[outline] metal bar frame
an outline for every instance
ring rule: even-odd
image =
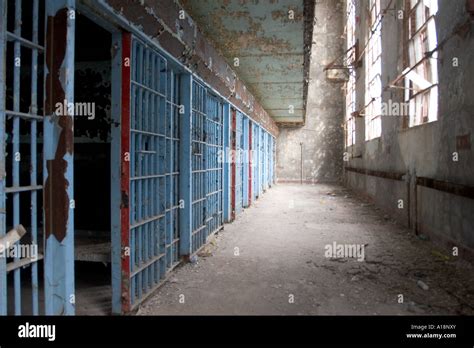
[[[236,156],[237,146],[236,142],[237,134],[236,126],[237,120],[237,111],[231,107],[231,132],[230,130],[231,136],[231,157],[230,155],[231,163],[231,188],[230,186],[231,194],[231,214],[230,221],[235,220],[236,212],[236,177],[237,173],[236,164]]]
[[[121,165],[123,156],[121,144],[121,119],[122,115],[121,110],[122,105],[121,101],[122,95],[122,63],[124,59],[122,48],[122,33],[119,31],[112,33],[112,47],[113,51],[112,62],[112,102],[111,115],[112,119],[111,130],[111,212],[111,252],[112,274],[111,280],[112,286],[112,313],[117,314],[122,314],[122,255],[125,255],[122,250],[121,201],[121,179],[122,181]]]
[[[235,167],[235,183],[234,208],[235,216],[241,213],[242,209],[243,201],[243,175],[242,152],[242,138],[243,114],[236,110],[235,117],[235,154],[234,152],[235,160],[234,159]]]
[[[248,131],[249,143],[249,149],[248,160],[249,158],[248,169],[249,174],[248,185],[249,189],[248,190],[248,202],[250,207],[254,199],[253,196],[253,190],[254,192],[253,185],[254,172],[253,165],[254,167],[253,155],[254,151],[253,146],[253,137],[254,127],[253,122],[249,119]]]
[[[130,149],[130,126],[131,70],[131,34],[123,31],[122,38],[122,55],[121,94],[122,98],[121,103],[121,151],[120,153],[121,159],[121,218],[121,303],[122,312],[128,312],[131,308],[131,292],[130,288],[131,260],[131,248],[129,228],[130,222],[130,162],[131,158]]]
[[[74,197],[73,186],[74,172],[73,149],[74,145],[73,130],[74,119],[72,115],[55,116],[54,104],[66,100],[70,103],[74,102],[74,54],[75,20],[75,0],[52,0],[45,3],[46,17],[45,53],[46,63],[45,113],[44,130],[44,176],[44,227],[45,231],[44,264],[45,294],[45,311],[47,315],[73,315],[75,310],[74,257]],[[62,75],[59,71],[67,71]]]
[[[224,150],[223,128],[224,106],[219,97],[208,91],[207,95],[206,108],[207,113],[206,120],[205,136],[206,142],[206,169],[207,173],[206,182],[206,200],[207,198],[206,212],[207,238],[212,235],[223,227],[224,219],[223,212],[224,170],[224,165],[220,158]]]
[[[249,192],[249,187],[250,183],[249,178],[250,173],[249,162],[250,153],[249,140],[249,119],[244,114],[242,121],[242,148],[243,152],[242,155],[242,168],[243,166],[242,183],[243,188],[242,193],[242,205],[245,209],[250,205]]]
[[[5,144],[6,139],[5,128],[6,116],[5,111],[6,89],[6,47],[7,15],[7,2],[3,0],[0,4],[0,143]],[[6,173],[5,158],[6,160],[5,146],[0,146],[0,238],[6,234],[6,196],[5,192],[6,180]],[[7,315],[7,283],[6,258],[0,258],[0,315]]]
[[[231,222],[231,186],[232,182],[231,175],[231,161],[229,161],[231,148],[231,105],[225,102],[223,112],[223,119],[224,127],[223,131],[224,137],[224,148],[223,157],[222,161],[224,165],[224,216],[225,222]]]

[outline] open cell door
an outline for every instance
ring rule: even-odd
[[[178,218],[179,138],[180,76],[168,64],[167,60],[158,52],[129,33],[122,33],[121,48],[121,95],[120,140],[120,228],[116,231],[121,237],[112,239],[112,256],[113,278],[121,280],[113,284],[113,313],[124,313],[132,311],[156,289],[167,275],[179,262],[179,233]]]

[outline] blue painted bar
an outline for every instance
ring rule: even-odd
[[[255,201],[258,197],[258,186],[259,178],[258,174],[259,162],[259,143],[258,130],[259,126],[252,122],[252,133],[253,131],[252,138],[252,172],[253,170],[252,179],[252,195]]]
[[[60,197],[60,200],[51,199],[46,201],[45,214],[45,225],[44,277],[45,287],[45,315],[73,315],[75,311],[74,258],[74,246],[73,177],[73,117],[69,116],[53,117],[55,102],[63,102],[63,97],[69,102],[74,102],[74,53],[75,19],[70,16],[71,11],[75,11],[75,0],[52,0],[46,2],[47,27],[46,48],[46,55],[50,60],[46,59],[46,69],[55,69],[55,71],[46,71],[48,78],[60,80],[63,91],[52,90],[46,99],[50,101],[45,113],[44,132],[44,179],[45,197]],[[54,66],[51,57],[57,54],[55,44],[63,46],[64,42],[59,42],[53,38],[61,37],[63,33],[66,38],[66,44],[62,66]],[[61,68],[68,73],[59,74]],[[60,23],[67,23],[63,27]],[[62,171],[60,165],[64,166]]]
[[[30,129],[30,156],[31,160],[30,165],[30,186],[37,186],[37,121],[32,118]],[[31,65],[32,69],[31,78],[31,99],[30,112],[34,114],[38,114],[37,97],[38,67],[38,50],[34,48],[32,50],[32,61]],[[39,299],[38,295],[39,291],[38,274],[38,266],[36,261],[31,266],[32,298],[32,315],[39,315]],[[31,193],[30,203],[31,209],[31,231],[32,244],[38,245],[38,236],[37,217],[38,213],[37,198],[37,191],[33,190]],[[32,42],[38,45],[38,32],[39,4],[39,0],[33,0],[33,5]]]
[[[205,153],[207,149],[205,141],[205,134],[206,112],[205,104],[206,100],[206,89],[200,84],[193,80],[192,87],[192,115],[191,132],[192,136],[191,140],[192,152],[192,185],[193,189],[192,204],[192,217],[193,221],[192,232],[191,249],[194,254],[203,244],[206,236],[206,221],[207,217],[206,212],[207,199],[206,194],[206,170]]]
[[[248,117],[244,116],[243,118],[242,133],[242,163],[243,169],[242,174],[242,184],[243,188],[242,193],[243,197],[242,204],[244,208],[248,207],[250,203],[249,200],[249,149],[249,121]]]
[[[39,0],[34,0],[24,3],[20,0],[10,1],[14,13],[13,22],[14,33],[6,32],[7,23],[3,22],[7,18],[6,11],[7,2],[2,2],[1,46],[2,70],[2,77],[1,86],[4,99],[6,84],[4,59],[8,53],[13,62],[13,86],[9,86],[13,93],[13,110],[6,110],[3,98],[1,110],[3,117],[1,123],[2,141],[7,142],[5,114],[10,116],[12,125],[12,150],[10,155],[12,163],[12,173],[8,174],[12,177],[12,187],[6,187],[4,179],[7,174],[5,167],[6,154],[2,151],[2,167],[1,198],[3,206],[1,215],[2,221],[2,233],[5,233],[5,215],[10,214],[13,218],[13,224],[17,225],[21,222],[25,225],[29,219],[30,225],[27,231],[31,233],[31,243],[38,244],[38,226],[37,222],[38,214],[38,193],[42,188],[37,181],[38,168],[37,161],[37,122],[43,120],[43,116],[38,114],[38,54],[45,49],[38,43],[39,33]],[[22,46],[24,50],[31,50],[30,103],[28,112],[21,112],[20,106],[22,97],[27,99],[26,95],[22,95],[22,90],[26,93],[26,88],[20,89],[22,59],[21,52]],[[28,184],[20,182],[20,165],[22,158],[20,143],[20,119],[29,122],[28,130],[23,130],[24,135],[29,136],[30,146],[30,176]],[[38,267],[37,262],[31,262],[31,314],[38,315],[39,311]],[[13,272],[13,290],[14,315],[22,315],[22,301],[21,268],[16,268]],[[22,37],[22,6],[31,6],[32,11],[31,32],[31,41]],[[6,262],[1,262],[0,269],[1,277],[6,276],[0,287],[5,286],[5,291],[0,289],[1,302],[5,301],[1,306],[0,313],[7,314],[8,301],[7,292],[7,278],[5,272]],[[31,214],[27,217],[20,217],[20,193],[30,193],[30,208]],[[6,193],[10,193],[13,201],[12,211],[5,211]],[[6,52],[5,40],[13,42],[13,51]]]
[[[170,256],[171,262],[170,267],[174,267],[180,260],[179,247],[179,200],[179,177],[180,173],[179,162],[179,148],[180,144],[179,133],[179,123],[180,117],[179,113],[180,103],[179,97],[180,81],[179,75],[174,70],[170,70],[170,89],[169,100],[171,113],[170,114],[169,134],[171,147],[169,152],[170,156],[170,181],[171,185],[170,189],[169,204],[171,212],[171,225],[170,231],[171,245]]]
[[[21,159],[20,146],[20,119],[16,116],[13,121],[13,134],[12,138],[13,146],[12,160],[13,176],[13,186],[16,187],[20,186],[20,163]],[[13,69],[14,73],[13,82],[13,111],[18,112],[20,111],[20,84],[21,62],[21,45],[19,41],[14,41],[14,54]],[[21,269],[14,269],[14,307],[15,315],[21,315],[22,310],[21,305]],[[15,0],[15,14],[14,33],[19,37],[21,37],[22,0]],[[13,195],[13,225],[16,226],[20,223],[20,193],[16,191]],[[18,256],[14,258],[15,261],[20,260]]]
[[[258,197],[260,197],[262,192],[261,193],[262,181],[262,164],[263,160],[262,151],[262,130],[260,126],[260,124],[257,129],[258,147],[258,160],[257,175],[258,179],[257,184],[258,185],[257,189],[257,193]]]
[[[255,131],[255,153],[256,159],[255,164],[256,162],[255,169],[255,190],[254,190],[256,200],[260,195],[260,187],[261,177],[260,173],[261,165],[261,152],[260,145],[261,141],[260,132],[260,126],[256,124]]]
[[[120,190],[121,168],[121,131],[120,127],[121,115],[121,93],[122,49],[122,34],[119,32],[112,34],[112,45],[114,52],[112,59],[112,86],[111,96],[112,100],[111,113],[112,120],[111,129],[111,235],[112,291],[112,313],[119,314],[122,312],[121,303],[121,258],[122,254],[121,245],[121,223],[120,216],[121,194]]]
[[[142,211],[144,199],[143,194],[143,184],[144,180],[139,179],[135,181],[137,186],[136,195],[137,201],[131,203],[136,205],[136,222],[138,225],[135,227],[131,227],[131,231],[136,234],[137,248],[131,251],[132,256],[136,253],[137,264],[138,270],[142,266],[143,260],[143,225],[140,223],[144,220]],[[130,149],[131,153],[134,153],[136,166],[136,170],[131,170],[130,177],[131,181],[135,177],[143,177],[143,164],[142,157],[144,156],[141,152],[141,147],[143,140],[143,134],[140,132],[135,132],[130,136],[135,137],[135,146]],[[137,108],[131,114],[131,129],[143,130],[143,99],[144,89],[135,84],[135,89],[133,90],[136,94],[136,98]],[[143,62],[144,46],[133,40],[134,45],[138,47],[137,56],[132,57],[132,64],[136,66],[137,74],[137,78],[136,82],[144,84],[144,75]],[[134,305],[136,300],[142,298],[142,272],[137,272],[131,281],[135,283],[136,291],[135,298],[133,292],[131,302]]]
[[[222,158],[223,163],[224,167],[224,196],[223,200],[224,210],[224,222],[231,222],[231,164],[229,160],[230,148],[231,125],[230,114],[230,103],[224,103],[223,110],[223,140],[224,152]]]
[[[223,214],[223,192],[224,188],[223,183],[223,164],[220,158],[220,154],[224,151],[223,140],[223,113],[224,105],[218,97],[208,91],[206,102],[206,110],[207,108],[205,134],[206,144],[205,158],[206,166],[206,182],[205,184],[207,201],[206,210],[206,219],[207,231],[204,239],[203,244],[207,241],[207,237],[221,229],[224,221]]]
[[[262,192],[263,194],[266,190],[267,184],[267,135],[266,131],[262,128]]]
[[[274,162],[275,151],[274,153],[275,145],[275,140],[273,136],[269,136],[269,183],[269,187],[272,187],[274,184],[274,166],[275,160]]]
[[[6,114],[5,116],[6,77],[5,63],[6,51],[7,9],[7,1],[1,1],[0,4],[0,144],[5,144],[6,140],[5,128]],[[5,146],[0,146],[0,237],[6,234],[6,199],[5,188],[6,184],[5,151]],[[0,260],[0,315],[7,315],[7,283],[6,258],[1,257]]]
[[[136,38],[132,38],[132,55],[130,127],[131,148],[130,185],[131,190],[130,211],[131,271],[130,280],[131,287],[130,300],[133,309],[149,296],[161,283],[169,271],[179,263],[180,234],[177,230],[178,222],[178,182],[180,166],[175,165],[178,161],[180,135],[174,123],[178,124],[178,93],[180,86],[180,79],[175,77],[175,72],[169,67],[165,58]]]
[[[264,131],[262,127],[260,125],[259,130],[259,161],[259,195],[260,197],[263,193],[264,183],[264,165],[265,161],[264,152]]]
[[[237,110],[236,115],[236,123],[235,142],[236,146],[235,150],[236,152],[235,156],[236,162],[236,166],[235,181],[236,179],[235,188],[235,214],[238,215],[242,211],[243,193],[243,175],[242,152],[242,136],[243,114]]]
[[[193,96],[192,87],[193,80],[191,74],[182,74],[180,80],[180,84],[181,104],[183,112],[180,116],[180,129],[179,131],[181,144],[180,148],[179,165],[180,169],[179,186],[181,208],[179,210],[179,228],[180,238],[179,249],[181,257],[188,257],[191,255],[192,227],[193,223],[192,218],[192,199],[194,190],[193,183],[193,178],[190,174],[192,170],[192,146],[191,142],[192,96]]]

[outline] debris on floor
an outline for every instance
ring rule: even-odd
[[[335,196],[331,203],[335,210],[329,211],[320,201],[327,198],[327,193],[338,192],[339,187],[334,185],[288,185],[278,184],[259,201],[259,209],[249,208],[242,217],[229,226],[219,236],[218,243],[202,250],[207,254],[198,263],[185,265],[175,272],[180,284],[168,282],[143,306],[141,315],[193,315],[197,314],[250,315],[376,315],[474,315],[474,283],[472,265],[455,258],[446,259],[443,251],[432,254],[433,246],[429,241],[422,240],[411,231],[383,219],[384,214],[355,196],[345,198],[341,195]],[[370,246],[365,249],[365,258],[361,263],[355,258],[325,258],[325,246],[333,243]],[[288,209],[288,196],[297,202],[298,209]],[[179,303],[179,295],[185,295],[185,303]],[[233,252],[236,246],[241,251],[237,257]],[[294,303],[289,303],[288,295],[294,295]],[[400,294],[404,302],[399,303]]]

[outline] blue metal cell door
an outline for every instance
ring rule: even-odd
[[[250,161],[249,156],[249,119],[244,115],[242,118],[242,134],[241,138],[242,150],[242,204],[243,207],[248,207],[250,203],[249,200],[249,191],[250,193],[249,186],[250,182],[249,169],[249,165]]]
[[[206,88],[197,82],[193,80],[192,89],[192,117],[191,121],[192,173],[192,229],[191,248],[192,252],[197,251],[205,243],[207,235],[207,226],[206,224],[207,216],[206,212],[207,208],[207,172],[206,155],[207,157],[206,128],[207,121],[206,110],[207,93]]]
[[[265,130],[264,135],[264,145],[263,149],[264,157],[264,167],[263,165],[264,174],[263,189],[266,190],[268,189],[269,179],[268,181],[269,175],[269,153],[268,149],[269,139],[269,135]]]
[[[223,152],[223,127],[224,107],[220,100],[197,81],[193,80],[192,89],[191,139],[192,196],[192,213],[191,252],[195,253],[206,243],[209,236],[222,228],[223,224],[223,181],[224,161],[222,156]]]
[[[274,153],[274,148],[275,140],[271,135],[269,138],[269,186],[272,187],[274,183],[274,158],[275,154]]]
[[[41,202],[42,188],[40,176],[41,172],[40,159],[41,143],[38,147],[38,126],[42,127],[44,111],[42,106],[41,95],[43,79],[43,69],[39,69],[39,63],[43,61],[45,48],[43,35],[38,35],[44,30],[40,23],[40,5],[45,6],[37,0],[26,2],[18,1],[0,1],[0,179],[0,243],[2,250],[0,257],[0,315],[16,315],[29,314],[38,315],[40,311],[39,296],[38,261],[44,257],[38,252],[39,241],[38,226],[42,224],[42,215],[37,202]],[[9,257],[10,253],[21,248],[32,253],[29,257],[16,253]],[[24,17],[27,10],[30,14],[32,23],[27,23]],[[24,293],[28,287],[30,295],[26,297]]]
[[[236,125],[235,134],[235,165],[236,169],[235,182],[235,215],[239,214],[242,210],[243,190],[243,168],[242,133],[242,129],[243,115],[238,110],[236,113],[236,118],[235,127]]]
[[[265,133],[264,129],[260,127],[259,130],[259,194],[260,196],[263,192],[264,188],[265,172],[265,138],[264,133]]]
[[[259,197],[259,183],[260,179],[259,174],[259,164],[260,160],[259,141],[260,143],[259,131],[260,127],[256,124],[253,124],[252,129],[252,169],[253,173],[252,176],[252,182],[253,186],[252,191],[254,200]]]
[[[207,180],[207,190],[206,195],[207,199],[206,214],[207,236],[210,236],[221,228],[223,224],[223,169],[224,163],[222,156],[224,150],[223,145],[223,105],[217,97],[210,93],[207,93],[207,97],[206,106],[207,110],[206,123],[206,145],[207,149],[206,158]]]
[[[58,115],[56,108],[57,103],[74,102],[74,41],[75,21],[70,15],[75,9],[75,0],[33,1],[9,0],[0,2],[0,144],[0,244],[7,255],[0,255],[0,315],[10,314],[21,315],[26,314],[69,315],[75,312],[74,274],[73,213],[74,205],[73,186],[73,117],[66,111]],[[44,283],[40,281],[38,271],[40,259],[43,265]]]
[[[122,108],[121,131],[121,189],[122,193],[121,212],[121,286],[122,313],[131,311],[156,289],[167,275],[179,262],[178,190],[179,116],[179,78],[169,66],[167,60],[156,51],[125,32],[122,42]]]

